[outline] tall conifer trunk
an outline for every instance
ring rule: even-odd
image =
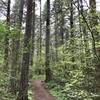
[[[41,0],[40,1],[40,53],[39,51],[40,55],[40,62],[41,60],[41,56],[42,44],[42,19],[41,16],[42,18],[41,14],[42,16],[41,12],[41,8],[42,4],[41,6]]]
[[[32,22],[31,24],[32,20],[32,7],[33,3],[32,0],[27,0],[27,8],[26,23],[26,27],[24,39],[24,45],[23,58],[22,62],[21,75],[19,92],[17,100],[28,100],[28,88],[29,74],[29,69],[30,55],[30,51],[31,47],[30,44],[31,36]]]
[[[22,56],[20,52],[21,51],[20,46],[21,48],[20,44],[20,40],[21,36],[20,38],[22,23],[23,14],[24,0],[20,0],[19,2],[20,2],[19,6],[20,6],[18,14],[18,18],[16,22],[17,24],[17,26],[15,26],[19,29],[18,30],[16,33],[16,37],[13,37],[12,40],[12,52],[11,67],[11,77],[14,77],[10,79],[11,91],[12,93],[16,94],[19,87],[18,88],[19,82],[18,76],[20,72],[21,67],[20,69],[21,65],[20,67],[21,63],[21,60]]]
[[[47,0],[47,14],[46,18],[47,16],[46,21],[46,52],[45,65],[46,81],[50,81],[51,80],[51,76],[50,63],[50,51],[49,53],[50,47],[50,0]]]
[[[33,59],[34,53],[34,49],[35,43],[34,45],[35,40],[34,42],[35,36],[35,0],[33,0],[33,6],[32,10],[33,8],[32,15],[32,29],[31,40],[32,44],[31,46],[31,50],[30,61],[32,67],[33,65]]]
[[[54,14],[55,20],[55,28],[54,26],[55,33],[54,31],[55,35],[54,33],[55,37],[55,62],[58,61],[58,49],[57,51],[58,43],[58,32],[59,34],[58,27],[58,10],[57,12],[58,8],[57,10],[58,6],[58,2],[59,1],[55,0],[54,6],[55,16]]]
[[[7,31],[5,35],[5,50],[4,54],[5,52],[4,57],[4,61],[5,65],[4,66],[4,70],[5,72],[8,71],[9,67],[8,69],[9,65],[9,40],[10,26],[10,6],[11,0],[8,0],[7,7],[7,17],[6,21],[7,25]]]
[[[73,12],[74,14],[73,9],[73,0],[70,0],[70,34],[71,32],[70,36],[71,38],[70,43],[71,49],[72,57],[71,61],[74,63],[75,62],[74,53],[74,43],[75,45],[74,40],[74,30],[73,32],[74,26],[74,19]],[[74,65],[73,66],[74,68]]]
[[[96,27],[98,25],[98,21],[97,18],[98,20],[96,13],[96,0],[89,0],[90,10],[90,26],[95,39],[95,41],[93,41],[93,46],[94,54],[97,53],[97,55],[95,57],[95,62],[94,60],[95,65],[94,63],[95,67],[95,71],[96,71],[95,75],[96,83],[95,81],[96,85],[95,86],[96,92],[99,92],[100,94],[100,46],[99,48],[98,44],[100,41],[100,35]],[[97,100],[100,100],[100,95],[99,98],[95,99]],[[94,43],[95,45],[96,43],[95,47],[96,46],[94,49]]]

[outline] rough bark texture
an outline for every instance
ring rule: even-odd
[[[46,26],[46,57],[45,66],[46,80],[47,81],[51,80],[51,76],[50,63],[50,53],[49,55],[50,51],[49,53],[50,45],[50,0],[47,0],[47,13]]]
[[[32,0],[27,0],[27,10],[26,25],[26,29],[24,39],[24,47],[23,58],[21,72],[20,87],[20,88],[17,100],[28,100],[28,83],[29,69],[30,54],[30,45],[31,35],[32,23],[31,25],[32,19]]]
[[[32,34],[31,39],[32,43],[31,48],[31,53],[30,58],[31,62],[30,60],[31,66],[33,65],[33,61],[34,51],[34,44],[35,32],[35,1],[33,1],[33,6],[32,19]]]

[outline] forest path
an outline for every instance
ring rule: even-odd
[[[52,97],[46,89],[45,90],[44,82],[40,80],[36,80],[32,82],[33,88],[33,99],[31,100],[55,100],[53,96]]]

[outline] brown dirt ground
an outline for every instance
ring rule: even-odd
[[[34,80],[32,84],[33,86],[33,100],[54,100],[54,97],[50,95],[46,89],[45,88],[44,83],[40,80],[35,80],[35,82]]]

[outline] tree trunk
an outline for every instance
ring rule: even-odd
[[[74,64],[75,61],[74,54],[75,49],[74,51],[74,43],[75,45],[74,40],[74,33],[73,28],[74,30],[74,24],[73,11],[73,0],[71,0],[70,5],[70,34],[71,32],[70,36],[71,38],[70,39],[70,43],[72,56],[71,60]],[[74,65],[73,66],[74,68]]]
[[[50,51],[49,53],[50,47],[50,0],[47,0],[47,12],[46,25],[46,53],[45,66],[46,80],[46,81],[50,81],[51,79],[51,75],[50,62],[50,53],[49,55]]]
[[[32,43],[31,48],[31,53],[30,58],[31,62],[30,60],[31,66],[33,66],[33,62],[34,50],[34,45],[35,33],[35,1],[33,1],[33,6],[32,19],[32,35],[31,39]]]
[[[85,83],[88,84],[87,87],[85,87],[86,89],[89,92],[94,89],[91,87],[91,85],[89,84],[90,81],[92,81],[90,77],[91,77],[91,73],[89,72],[91,70],[91,65],[90,65],[90,56],[91,56],[91,53],[90,53],[90,48],[89,48],[89,36],[87,31],[86,23],[84,22],[84,20],[82,20],[83,25],[81,26],[82,34],[83,35],[83,41],[84,41],[84,49],[83,50],[85,49],[85,67],[83,71],[84,71],[84,74],[85,74]],[[87,14],[87,12],[86,13],[84,11],[83,1],[82,0],[80,0],[80,14],[82,14],[87,17],[86,15]],[[83,58],[82,59],[83,60]],[[83,62],[83,61],[82,62]],[[83,64],[83,63],[82,64]]]
[[[61,40],[61,45],[65,44],[64,43],[64,18],[63,7],[63,3],[61,1],[61,17],[60,28]]]
[[[95,39],[95,41],[94,40],[93,43],[93,47],[94,53],[97,53],[97,56],[95,56],[94,64],[95,66],[95,72],[96,70],[95,77],[96,80],[95,85],[95,91],[100,93],[100,46],[99,48],[98,44],[100,41],[100,36],[98,31],[96,27],[98,24],[98,22],[96,12],[96,0],[89,0],[90,10],[90,21],[91,29]],[[100,95],[99,97],[95,100],[100,100]],[[95,47],[94,49],[94,42],[95,42],[96,46],[95,44],[96,48]]]
[[[7,25],[7,31],[5,35],[5,50],[4,54],[5,52],[4,57],[4,61],[5,65],[4,66],[4,70],[5,72],[8,71],[9,67],[8,69],[9,65],[9,40],[10,26],[10,6],[11,0],[8,0],[7,9],[7,23],[6,21]]]
[[[32,20],[32,0],[27,0],[27,9],[26,24],[26,29],[24,39],[24,46],[23,57],[22,64],[21,73],[20,86],[20,90],[19,91],[17,100],[28,100],[28,85],[29,77],[28,79],[29,73],[29,69],[30,55],[30,51],[31,47],[30,44],[31,36],[32,22],[31,24]]]
[[[41,56],[42,44],[42,21],[41,16],[42,18],[41,13],[41,0],[40,1],[40,62],[41,60]]]
[[[55,11],[54,15],[55,19],[55,24],[54,28],[55,32],[54,31],[55,39],[55,62],[58,61],[58,49],[57,51],[58,43],[58,32],[59,34],[58,27],[58,14],[57,9],[58,11],[58,5],[57,0],[55,0],[54,5],[54,13]]]
[[[20,64],[21,62],[20,61],[22,57],[21,56],[20,49],[21,51],[20,46],[20,36],[22,24],[23,12],[24,0],[21,0],[19,5],[20,7],[18,14],[19,17],[18,18],[16,24],[17,22],[17,27],[19,31],[16,32],[16,37],[13,37],[12,42],[12,58],[11,62],[12,60],[11,67],[11,79],[10,80],[11,84],[10,82],[11,86],[11,92],[15,94],[16,94],[17,91],[19,87],[18,88],[19,82],[18,76],[20,72]]]

